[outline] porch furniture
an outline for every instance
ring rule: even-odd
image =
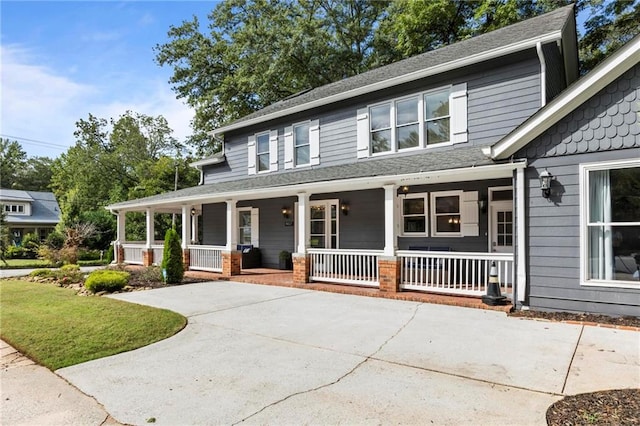
[[[251,245],[238,245],[237,250],[242,252],[242,258],[241,269],[261,268],[261,254],[260,249]]]

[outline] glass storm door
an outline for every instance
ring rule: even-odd
[[[310,202],[310,248],[332,248],[334,249],[338,247],[337,228],[338,230],[337,217],[338,205],[334,202],[319,201],[321,202]]]

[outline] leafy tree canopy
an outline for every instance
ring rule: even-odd
[[[51,170],[52,160],[47,157],[28,157],[19,142],[6,139],[0,137],[0,185],[2,188],[35,191],[49,191],[49,186],[51,178]]]
[[[206,132],[301,91],[311,89],[367,70],[520,21],[569,4],[574,0],[408,0],[386,1],[358,0],[227,0],[217,4],[208,17],[208,32],[204,33],[196,17],[168,30],[169,42],[155,46],[156,60],[159,65],[173,67],[173,73],[170,82],[178,96],[195,109],[193,142],[199,149],[199,154],[208,154],[219,148],[219,142],[209,141]],[[577,0],[576,11],[586,10],[589,17],[585,24],[586,31],[580,43],[584,71],[590,68],[640,31],[639,0]]]
[[[108,232],[108,223],[102,215],[94,212],[101,210],[107,204],[159,193],[174,189],[178,172],[177,188],[181,188],[196,185],[199,176],[196,170],[188,166],[191,159],[182,155],[183,147],[171,136],[172,132],[163,116],[152,117],[132,112],[127,112],[119,118],[109,120],[91,115],[86,119],[79,120],[76,124],[76,144],[54,161],[53,166],[52,186],[62,210],[64,226],[71,226],[87,218],[92,218],[103,234]]]

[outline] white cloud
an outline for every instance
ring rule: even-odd
[[[140,76],[133,83],[124,86],[114,81],[103,81],[100,76],[94,76],[95,81],[90,84],[79,83],[48,67],[38,64],[38,60],[28,50],[16,45],[0,46],[2,65],[1,75],[2,93],[0,119],[0,134],[13,136],[23,143],[23,149],[31,156],[38,155],[55,157],[67,150],[53,145],[71,146],[74,142],[75,122],[80,119],[87,119],[89,113],[101,118],[117,118],[128,110],[152,116],[164,115],[178,140],[184,140],[191,132],[189,124],[193,116],[193,111],[175,97],[169,86],[158,79]],[[41,144],[35,144],[24,139],[48,142],[50,146],[46,147]]]

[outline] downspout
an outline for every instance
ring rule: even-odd
[[[540,70],[541,90],[541,107],[544,107],[546,104],[546,62],[545,60],[541,42],[536,42],[536,49],[540,62],[540,66],[541,66]]]

